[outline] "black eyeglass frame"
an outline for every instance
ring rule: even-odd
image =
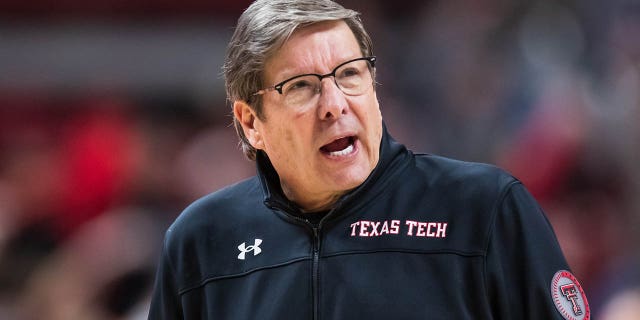
[[[321,81],[325,78],[332,76],[334,77],[334,83],[340,88],[335,79],[335,74],[338,69],[343,66],[354,61],[365,60],[369,62],[371,68],[375,68],[375,64],[377,60],[376,56],[368,56],[366,57],[362,57],[349,60],[342,63],[337,66],[329,73],[323,75],[312,73],[297,75],[280,82],[270,87],[264,88],[252,94],[252,96],[261,95],[265,93],[270,90],[276,90],[279,94],[283,94],[282,90],[285,84],[290,81],[300,77],[309,76],[314,76],[318,77]]]

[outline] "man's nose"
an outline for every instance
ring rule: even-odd
[[[348,103],[344,94],[338,86],[333,77],[327,77],[329,78],[322,79],[320,88],[319,97],[318,115],[321,120],[326,120],[337,119],[348,112]]]

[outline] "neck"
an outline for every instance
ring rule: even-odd
[[[341,196],[345,194],[347,191],[339,193],[315,194],[307,193],[303,190],[297,189],[297,191],[303,191],[301,192],[295,192],[294,189],[289,187],[281,181],[281,184],[284,195],[291,201],[295,203],[303,212],[317,212],[332,209]]]

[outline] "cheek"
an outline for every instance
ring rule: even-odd
[[[292,113],[284,112],[272,112],[265,115],[265,120],[262,124],[263,135],[265,142],[266,151],[274,153],[272,156],[285,156],[303,148],[310,143],[304,140],[309,137],[313,129],[313,114],[308,112]]]
[[[377,96],[376,91],[374,91],[372,95],[371,101],[371,105],[373,109],[374,109],[372,113],[375,114],[375,118],[379,120],[382,120],[382,117],[378,99]]]
[[[373,94],[373,98],[365,102],[368,107],[364,109],[366,114],[362,120],[365,127],[367,131],[368,141],[368,148],[372,154],[377,154],[379,150],[379,145],[382,135],[383,130],[382,127],[382,115],[379,106],[378,102]]]
[[[267,128],[269,133],[265,138],[265,148],[270,157],[275,157],[286,162],[291,162],[292,155],[295,155],[300,143],[296,140],[297,136],[296,131],[289,128],[284,127],[284,125],[274,125]]]
[[[297,147],[297,144],[296,144],[294,131],[290,131],[288,130],[284,132],[283,133],[283,148],[293,149]]]
[[[377,99],[375,94],[373,94],[361,103],[362,108],[361,109],[364,113],[364,118],[361,120],[367,123],[363,124],[368,127],[369,132],[376,136],[380,136],[382,131],[382,116]]]

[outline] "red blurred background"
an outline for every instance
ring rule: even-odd
[[[0,2],[0,319],[85,319],[144,319],[164,229],[188,203],[225,185],[254,174],[253,164],[243,158],[233,131],[221,73],[224,52],[237,18],[250,1],[159,1],[155,0],[41,1],[4,0]],[[362,13],[365,24],[373,38],[378,59],[378,89],[383,115],[392,134],[416,151],[496,164],[512,172],[532,191],[547,213],[573,270],[586,289],[594,314],[603,319],[637,319],[628,315],[640,309],[640,278],[639,271],[640,175],[636,167],[640,156],[640,4],[633,1],[503,1],[497,0],[397,1],[338,1]]]

